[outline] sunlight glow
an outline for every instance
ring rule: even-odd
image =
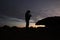
[[[31,23],[30,22],[29,27],[36,28],[41,27],[45,27],[45,25],[35,25],[35,23]],[[25,27],[26,23],[22,23],[18,25],[18,27],[23,28]]]
[[[45,25],[36,25],[36,27],[45,27]]]
[[[38,27],[45,27],[45,25],[35,25],[35,23],[30,23],[29,27],[37,28]]]

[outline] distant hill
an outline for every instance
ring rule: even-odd
[[[36,25],[44,25],[49,28],[54,29],[60,29],[60,16],[55,16],[53,17],[48,17],[38,21],[37,23],[36,21]]]

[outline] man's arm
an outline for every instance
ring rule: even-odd
[[[32,16],[30,13],[30,18]]]

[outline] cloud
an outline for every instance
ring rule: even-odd
[[[34,23],[36,22],[32,19],[31,18],[30,23]]]
[[[26,23],[25,24],[25,20],[17,18],[9,17],[4,15],[0,15],[0,25],[4,25],[15,26],[21,27],[25,27]],[[32,22],[33,24],[32,25],[36,22],[32,19],[30,19],[29,23],[30,21],[30,25],[29,25],[30,27]]]
[[[0,15],[0,24],[3,25],[8,25],[13,26],[17,26],[22,23],[25,23],[26,22],[22,19],[14,18],[3,15]],[[24,25],[25,24],[23,24],[23,25]]]

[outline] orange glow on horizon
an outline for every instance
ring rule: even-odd
[[[35,25],[35,23],[31,23],[30,22],[29,27],[37,28],[38,27],[45,27],[45,25]],[[21,24],[17,27],[22,28],[26,27],[25,26],[25,24]]]
[[[37,28],[38,27],[45,27],[45,25],[35,25],[35,23],[31,23],[29,27]]]

